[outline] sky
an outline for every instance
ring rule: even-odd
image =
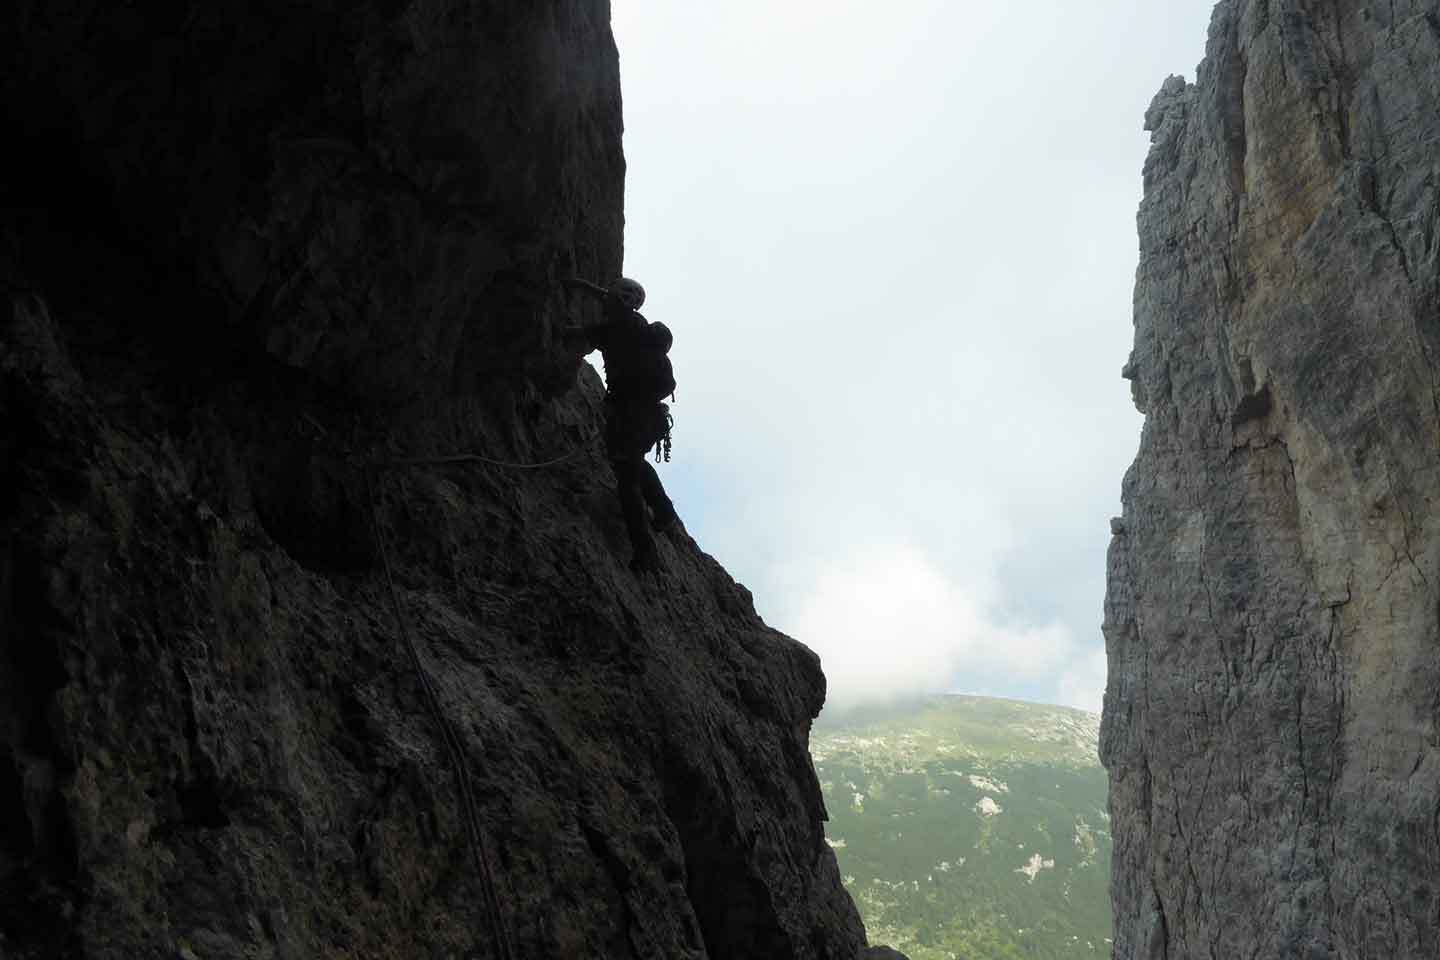
[[[1193,81],[1214,0],[1035,0],[1023,6],[961,0],[726,0],[614,0],[612,21],[620,54],[627,159],[625,272],[647,287],[646,315],[675,333],[674,460],[659,469],[691,536],[753,592],[760,615],[820,654],[829,684],[827,710],[948,691],[1100,709],[1106,676],[1102,623],[1109,524],[1143,423],[1119,374],[1130,350],[1145,109],[1170,73]]]

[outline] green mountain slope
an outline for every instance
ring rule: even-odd
[[[990,960],[994,958],[1108,958],[1111,921],[1108,888],[1111,854],[1106,777],[1097,757],[1099,717],[1078,710],[979,697],[945,696],[910,705],[818,722],[811,736],[812,754],[830,815],[826,833],[873,942],[889,942],[916,960]]]

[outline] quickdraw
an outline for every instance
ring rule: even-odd
[[[669,411],[668,405],[661,404],[664,420],[664,432],[655,445],[655,463],[665,462],[670,462],[672,445],[671,433],[674,423],[673,415]]]

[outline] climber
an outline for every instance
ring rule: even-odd
[[[582,355],[600,349],[606,369],[605,430],[606,448],[617,478],[617,492],[634,553],[631,566],[638,572],[658,570],[658,554],[645,515],[646,503],[653,514],[655,528],[664,533],[679,526],[678,515],[647,455],[652,447],[668,461],[670,418],[665,396],[673,397],[675,383],[668,354],[673,338],[665,324],[649,322],[637,312],[646,297],[642,286],[630,278],[620,278],[607,288],[576,278],[574,285],[602,297],[603,321],[567,331],[567,339]]]

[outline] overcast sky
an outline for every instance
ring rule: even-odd
[[[1109,517],[1118,514],[1121,477],[1136,452],[1141,421],[1118,374],[1130,350],[1145,109],[1169,73],[1194,78],[1214,0],[1033,0],[1025,5],[957,0],[703,0],[615,0],[613,16],[625,99],[627,178],[626,272],[647,286],[646,316],[671,326],[678,386],[674,459],[661,473],[693,537],[754,592],[760,614],[822,655],[834,710],[869,700],[929,692],[966,692],[1099,709],[1104,685],[1102,613]]]

